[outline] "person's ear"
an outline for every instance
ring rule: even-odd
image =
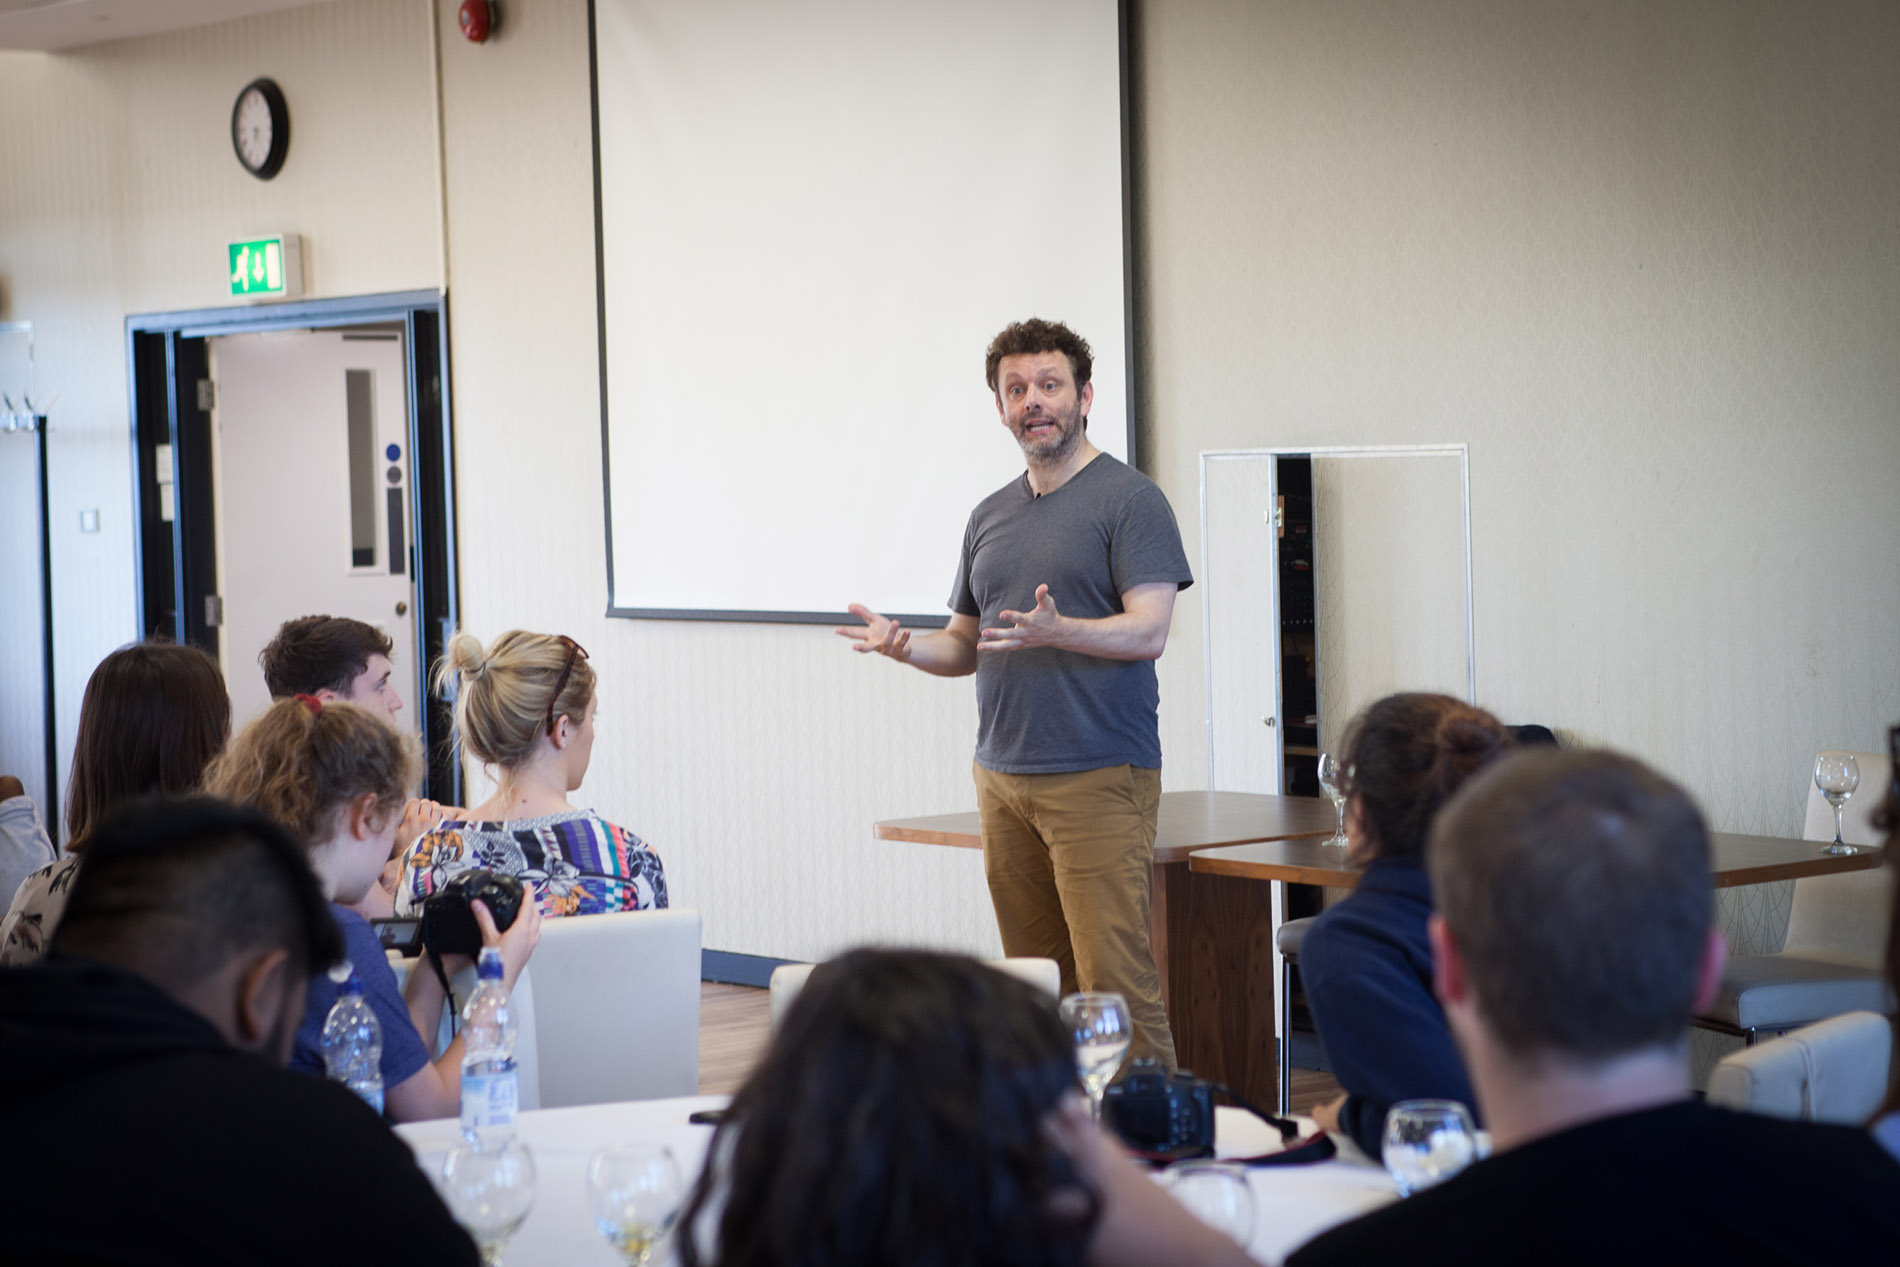
[[[1083,385],[1078,396],[1078,410],[1085,426],[1093,398],[1093,385],[1092,382]]]
[[[1710,927],[1698,968],[1695,994],[1692,1005],[1692,1015],[1703,1015],[1710,1009],[1720,991],[1728,956],[1725,937],[1719,928]]]
[[[313,697],[325,703],[332,703],[344,698],[331,688],[320,688],[313,693]]]
[[[1466,1003],[1469,997],[1469,985],[1461,955],[1441,915],[1434,913],[1429,917],[1427,930],[1433,959],[1433,981],[1434,991],[1440,1002],[1448,1008]]]
[[[235,1020],[237,1045],[246,1050],[268,1055],[281,1060],[283,1055],[266,1050],[283,1031],[293,996],[301,1000],[301,991],[291,988],[301,983],[292,981],[288,949],[277,947],[261,953],[245,967],[239,977]]]
[[[366,841],[378,836],[386,824],[377,817],[376,810],[377,795],[373,792],[365,792],[349,802],[346,811],[346,826],[351,836],[358,841]]]

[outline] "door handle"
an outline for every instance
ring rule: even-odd
[[[408,613],[408,604],[403,601],[398,601],[395,606],[395,616],[402,617]]]

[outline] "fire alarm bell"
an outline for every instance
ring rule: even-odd
[[[462,33],[470,42],[484,43],[495,27],[495,12],[491,0],[462,0],[459,10],[459,23]]]

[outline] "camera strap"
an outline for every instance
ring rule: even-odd
[[[450,1018],[451,1040],[459,1033],[459,1014],[451,985],[441,961],[440,955],[432,949],[424,949],[423,956],[428,960],[443,990],[445,1002]]]
[[[1294,1121],[1265,1112],[1223,1084],[1209,1083],[1213,1089],[1223,1095],[1236,1106],[1247,1111],[1273,1127],[1280,1135],[1283,1147],[1278,1150],[1254,1156],[1222,1159],[1231,1163],[1255,1167],[1303,1165],[1317,1163],[1333,1158],[1338,1150],[1330,1135],[1322,1129],[1309,1137],[1301,1138],[1299,1125]]]

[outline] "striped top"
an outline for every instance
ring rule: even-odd
[[[458,873],[475,867],[533,882],[544,917],[667,908],[668,898],[662,860],[643,840],[590,811],[571,811],[561,814],[505,821],[467,821],[448,819],[418,838],[404,854],[395,899],[397,915],[418,915],[425,900]]]

